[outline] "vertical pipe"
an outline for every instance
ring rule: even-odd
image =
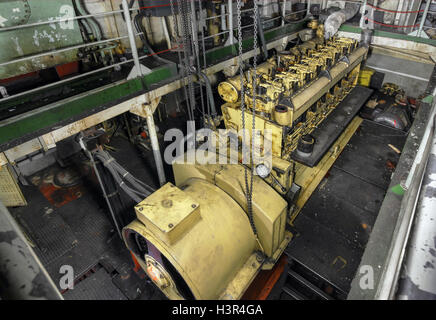
[[[234,44],[233,31],[233,0],[228,0],[228,8],[229,34],[229,44],[232,45]]]
[[[363,29],[364,25],[366,9],[367,5],[367,0],[364,0],[364,2],[362,8],[360,24],[360,28]]]
[[[311,0],[307,0],[307,9],[306,16],[309,16],[310,14]]]
[[[285,24],[286,12],[286,4],[287,0],[283,0],[282,7],[282,16],[283,16],[281,25],[283,26]]]
[[[394,20],[394,25],[400,25],[401,23],[401,18],[402,14],[398,12],[396,13]],[[404,0],[399,0],[396,11],[403,11],[404,5]]]
[[[171,40],[170,38],[168,29],[165,17],[164,15],[162,18],[161,16],[162,24],[163,28],[165,37],[166,39],[168,49],[171,49],[172,47]]]
[[[421,19],[422,19],[420,24],[418,33],[418,37],[422,37],[421,36],[426,19],[432,1],[431,0],[427,0],[425,9],[423,15]]]
[[[220,30],[222,31],[226,31],[227,29],[226,12],[226,10],[225,5],[221,4],[220,7],[221,26]]]
[[[153,116],[153,112],[148,104],[145,104],[144,107],[145,109],[147,125],[153,152],[158,175],[160,187],[161,186],[166,183],[166,179],[161,155],[160,150],[159,144],[156,131],[156,128]]]
[[[128,5],[127,0],[122,0],[122,4],[123,12],[127,28],[132,54],[134,61],[135,66],[137,70],[137,74],[142,77],[142,71],[140,63],[137,49],[136,45],[135,36],[133,30],[132,22],[130,14],[129,6]]]

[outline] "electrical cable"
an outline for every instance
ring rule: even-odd
[[[162,51],[157,53],[156,53],[149,43],[147,38],[146,36],[147,32],[144,27],[142,23],[142,19],[146,17],[145,12],[141,12],[136,15],[134,19],[134,23],[135,27],[140,34],[141,41],[142,41],[144,45],[147,49],[149,53],[148,57],[149,56],[153,56],[155,59],[164,64],[175,64],[175,63],[171,61],[161,57],[158,54],[166,51]],[[166,50],[167,51],[170,51],[174,49],[174,48]]]

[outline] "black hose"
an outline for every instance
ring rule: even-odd
[[[216,117],[217,114],[215,104],[214,97],[210,81],[206,74],[202,73],[204,72],[199,72],[199,74],[203,79],[205,84],[206,90],[210,105],[211,111],[211,115],[212,117]]]
[[[299,20],[291,20],[287,19],[282,6],[280,2],[280,0],[277,0],[278,5],[280,13],[280,15],[282,19],[285,23],[292,24],[293,22],[293,24],[302,22],[308,19],[309,18],[309,14],[306,14],[305,17]]]
[[[263,25],[261,21],[259,11],[257,11],[255,18],[258,28],[259,38],[261,43],[262,49],[263,61],[265,61],[268,57],[268,52],[266,43],[263,30]]]
[[[102,162],[102,163],[112,176],[121,189],[132,199],[137,202],[141,201],[150,194],[155,191],[154,189],[138,179],[132,175],[126,170],[111,156],[107,152],[103,151],[95,151],[95,157]]]
[[[166,59],[161,57],[158,55],[156,53],[148,42],[146,35],[147,34],[145,28],[143,27],[142,20],[146,16],[144,12],[141,12],[136,15],[134,19],[134,23],[135,27],[140,34],[140,36],[141,40],[148,51],[152,56],[155,59],[161,63],[166,64],[175,64],[175,62]]]

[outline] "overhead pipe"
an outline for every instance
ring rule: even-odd
[[[335,12],[328,16],[324,25],[325,29],[325,38],[328,39],[335,35],[339,29],[341,25],[355,16],[359,11],[360,7],[360,3],[346,3],[345,8],[339,11]]]

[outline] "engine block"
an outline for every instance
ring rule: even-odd
[[[345,38],[334,38],[326,41],[321,38],[315,38],[285,52],[281,52],[266,62],[258,66],[256,76],[251,68],[242,75],[245,89],[244,100],[247,107],[246,118],[246,123],[250,123],[251,111],[255,103],[256,129],[262,130],[267,128],[273,130],[273,156],[289,160],[290,154],[296,147],[302,136],[309,134],[324,120],[356,85],[360,68],[360,64],[367,52],[367,48],[359,47],[356,40]],[[219,84],[218,90],[221,97],[226,102],[222,107],[223,116],[226,128],[239,131],[242,127],[241,114],[241,80],[239,74]],[[255,83],[256,93],[253,89]]]

